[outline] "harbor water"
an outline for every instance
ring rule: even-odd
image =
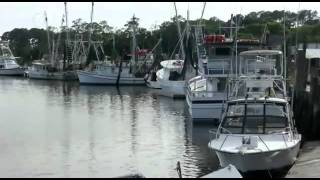
[[[183,177],[196,177],[204,175],[219,168],[219,159],[208,149],[209,135],[208,130],[214,128],[214,124],[193,124],[188,112],[185,100],[175,100],[157,95],[156,90],[150,89],[144,86],[138,87],[123,86],[118,89],[113,86],[83,86],[76,82],[47,81],[26,79],[22,77],[0,77],[0,162],[0,174],[4,177],[116,177],[128,174],[139,173],[147,177],[178,177],[176,170],[176,163],[180,160]]]

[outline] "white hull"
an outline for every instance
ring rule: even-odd
[[[174,81],[162,80],[158,80],[160,85],[161,91],[161,93],[159,94],[166,96],[174,98],[176,97],[183,98],[185,97],[185,81]]]
[[[158,81],[151,81],[147,80],[146,83],[147,86],[154,89],[161,89],[160,85]]]
[[[21,68],[14,68],[10,69],[0,69],[0,75],[11,75],[13,76],[16,75],[14,76],[18,75],[22,75],[24,74],[24,70]]]
[[[188,95],[186,98],[186,99],[188,106],[189,112],[194,121],[199,121],[212,119],[216,119],[220,120],[221,118],[223,103],[223,102],[211,100],[192,101]],[[212,101],[211,103],[209,102]]]
[[[300,145],[300,143],[297,143],[296,145],[291,148],[287,149],[255,153],[242,155],[241,153],[229,153],[220,151],[216,151],[216,153],[219,159],[221,167],[225,167],[230,164],[234,165],[237,169],[243,172],[261,170],[265,170],[280,169],[293,164],[295,161],[299,151]]]
[[[78,76],[79,78],[79,82],[82,84],[91,84],[112,85],[116,85],[117,81],[117,76],[100,75],[93,72],[79,71],[77,71]],[[120,85],[144,85],[145,83],[145,82],[144,78],[126,77],[120,77],[119,82]]]
[[[77,75],[75,71],[63,72],[46,72],[28,71],[28,77],[31,79],[35,79],[52,80],[78,80]]]

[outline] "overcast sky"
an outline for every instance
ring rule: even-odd
[[[135,14],[140,20],[140,26],[150,29],[154,24],[158,25],[165,21],[170,20],[175,14],[173,2],[96,2],[94,5],[94,12],[93,21],[99,22],[103,20],[107,20],[108,24],[119,29]],[[64,12],[64,2],[0,2],[1,9],[0,14],[1,19],[0,24],[0,36],[4,32],[12,30],[14,28],[30,28],[34,27],[41,28],[45,28],[44,11],[47,11],[49,26],[59,27],[61,23],[61,19]],[[231,13],[240,13],[245,15],[253,11],[266,11],[281,10],[285,9],[296,13],[299,7],[299,2],[208,2],[205,10],[204,17],[207,18],[215,16],[225,21],[230,18]],[[68,2],[68,12],[69,24],[75,19],[80,18],[90,23],[91,2]],[[190,12],[190,19],[195,19],[200,17],[203,4],[202,2],[177,2],[178,13],[185,17],[189,5]],[[300,9],[320,10],[320,2],[300,2]]]

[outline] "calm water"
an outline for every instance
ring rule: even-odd
[[[197,177],[210,172],[218,168],[218,159],[207,147],[209,139],[208,130],[215,126],[209,125],[196,125],[192,123],[187,110],[187,103],[183,100],[174,100],[156,95],[155,90],[144,87],[122,87],[118,89],[111,86],[81,86],[76,82],[67,82],[32,80],[16,77],[0,77],[0,176],[5,177],[111,177],[120,176],[132,173],[140,173],[147,177],[178,177],[176,170],[176,163],[180,160],[183,177]]]

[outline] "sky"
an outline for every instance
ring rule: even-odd
[[[131,17],[135,14],[136,17],[140,18],[139,25],[145,28],[150,29],[156,25],[160,25],[162,22],[170,20],[175,14],[174,6],[173,2],[94,2],[94,10],[93,21],[98,22],[105,20],[108,24],[116,29],[121,29]],[[44,13],[46,10],[49,26],[59,27],[64,13],[64,2],[0,2],[1,9],[0,14],[1,19],[0,24],[0,35],[15,28],[45,28]],[[320,2],[234,2],[207,2],[204,14],[204,18],[209,18],[215,16],[225,21],[229,19],[232,13],[236,14],[240,13],[245,15],[253,11],[265,11],[284,10],[295,12],[299,9],[318,10],[320,16]],[[90,22],[91,2],[67,2],[68,14],[68,20],[70,26],[73,20],[80,18],[87,22]],[[190,13],[190,19],[192,20],[200,17],[203,6],[203,2],[177,2],[177,10],[179,14],[186,18],[188,6]]]

